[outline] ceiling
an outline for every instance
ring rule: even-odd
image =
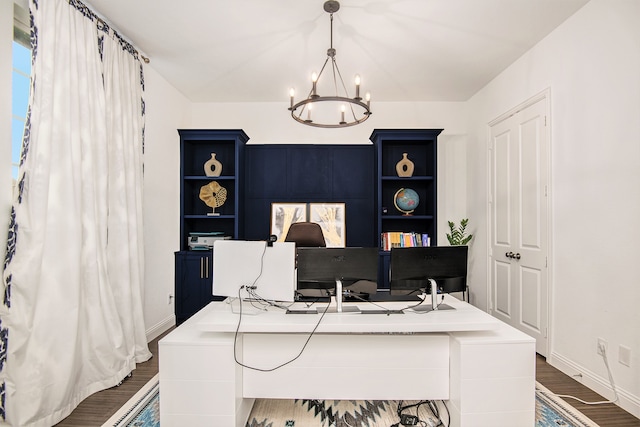
[[[334,31],[333,44],[339,69],[353,97],[352,81],[355,74],[361,74],[363,92],[371,92],[371,101],[465,101],[585,4],[589,0],[342,0],[340,10],[334,14]],[[276,102],[288,100],[289,87],[306,94],[310,88],[310,74],[322,68],[330,42],[330,16],[323,9],[324,0],[87,0],[88,4],[116,28],[151,60],[150,66],[192,102]]]

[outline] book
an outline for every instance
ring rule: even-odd
[[[393,248],[400,247],[413,247],[430,246],[430,237],[427,233],[409,232],[402,232],[390,231],[381,233],[380,242],[380,246],[383,251],[389,251]]]

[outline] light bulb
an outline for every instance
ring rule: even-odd
[[[312,74],[312,92],[311,96],[314,97],[316,97],[316,84],[318,77],[318,76],[314,71]]]

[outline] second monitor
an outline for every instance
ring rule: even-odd
[[[440,247],[427,247],[393,248],[391,252],[391,270],[390,293],[397,295],[416,295],[420,293],[431,293],[433,302],[438,293],[466,292],[468,246],[442,246]],[[436,309],[435,302],[432,308]]]
[[[338,312],[356,309],[349,307],[342,307],[343,289],[363,281],[377,283],[379,257],[377,248],[356,247],[336,248],[313,248],[302,247],[297,249],[297,284],[298,290],[308,289],[323,290],[328,294],[335,290],[337,308]]]

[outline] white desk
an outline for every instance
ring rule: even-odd
[[[160,384],[160,414],[163,427],[188,425],[244,427],[255,398],[276,398],[408,400],[428,399],[448,401],[453,426],[522,426],[534,424],[535,397],[535,340],[466,303],[449,297],[446,302],[456,310],[423,313],[391,314],[326,314],[303,352],[295,361],[271,372],[263,372],[240,367],[234,360],[234,339],[239,317],[226,302],[213,302],[159,342]],[[317,314],[286,314],[279,309],[251,316],[245,309],[240,326],[235,355],[243,365],[265,369],[270,369],[296,357],[321,316]],[[388,308],[403,308],[406,302],[383,303]],[[365,309],[367,304],[356,304]]]

